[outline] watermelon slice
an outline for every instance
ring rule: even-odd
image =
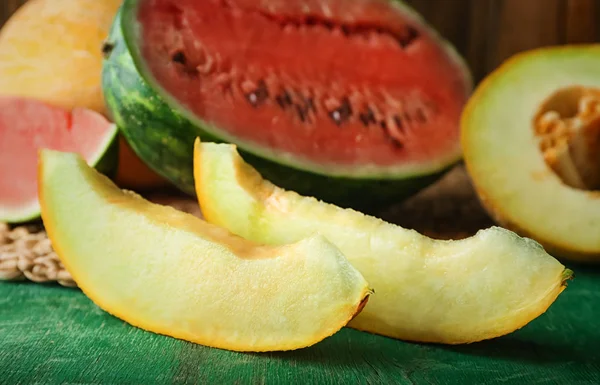
[[[11,223],[27,222],[39,218],[40,210],[37,193],[37,172],[38,150],[43,148],[80,153],[89,164],[107,175],[116,170],[118,150],[116,143],[118,128],[102,115],[89,109],[80,108],[69,111],[34,99],[18,97],[2,96],[0,100],[0,221]]]

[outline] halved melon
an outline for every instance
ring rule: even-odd
[[[465,163],[481,201],[490,214],[502,225],[539,242],[550,252],[558,257],[585,262],[600,263],[600,44],[589,45],[550,47],[524,52],[508,60],[482,82],[465,109],[462,118],[462,142],[465,153]]]
[[[40,155],[39,180],[42,214],[46,230],[56,252],[83,292],[105,311],[146,330],[214,347],[242,351],[290,350],[309,346],[337,332],[364,306],[371,292],[362,276],[333,245],[321,236],[313,236],[285,246],[262,246],[235,236],[194,216],[169,207],[151,203],[136,195],[119,189],[107,178],[90,167],[77,154],[43,150]]]
[[[191,160],[195,137],[234,143],[245,152],[245,159],[277,185],[340,205],[369,210],[397,202],[436,180],[460,159],[459,127],[460,113],[472,89],[471,74],[463,59],[421,16],[402,2],[394,0],[296,0],[125,0],[108,40],[103,82],[108,107],[138,155],[162,175],[187,192],[194,192]]]
[[[37,191],[37,149],[44,147],[53,149],[80,153],[90,165],[95,166],[104,173],[111,174],[117,167],[118,148],[116,146],[117,127],[109,122],[100,114],[91,110],[80,108],[69,111],[40,101],[27,98],[0,96],[0,222],[18,223],[39,218],[40,212]]]
[[[197,141],[195,147],[195,173],[197,193],[203,214],[207,220],[247,239],[268,244],[285,244],[319,232],[341,249],[352,263],[375,288],[375,294],[361,314],[348,325],[354,328],[405,340],[453,344],[474,342],[507,334],[525,325],[545,311],[565,288],[565,281],[573,274],[535,242],[498,227],[481,230],[473,237],[457,241],[435,240],[417,233],[349,209],[344,209],[284,190],[263,179],[260,174],[239,156],[235,146],[226,144],[204,143]]]

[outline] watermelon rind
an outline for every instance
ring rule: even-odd
[[[88,164],[96,169],[103,174],[109,177],[113,177],[117,171],[119,150],[117,138],[119,130],[116,124],[110,124],[109,129],[105,135],[98,144],[97,151],[89,156]],[[39,202],[36,196],[36,199],[23,205],[22,207],[14,208],[3,207],[0,201],[0,222],[4,222],[10,224],[20,224],[37,221],[41,219],[41,210]]]
[[[345,207],[367,210],[403,200],[436,181],[462,159],[462,155],[459,144],[455,151],[434,159],[429,165],[404,166],[381,173],[379,169],[325,170],[319,165],[300,164],[287,158],[282,154],[253,146],[229,135],[195,116],[165,92],[149,73],[138,47],[135,43],[139,29],[135,16],[138,0],[125,0],[114,21],[107,41],[112,50],[103,63],[103,87],[106,104],[113,119],[136,154],[154,171],[188,194],[195,195],[193,179],[193,144],[196,136],[205,141],[236,143],[242,157],[260,171],[266,179],[287,189]],[[463,68],[465,83],[472,87],[470,72],[461,57],[452,49],[450,44],[444,43]],[[406,13],[418,19],[417,13]],[[406,5],[401,5],[404,13]]]

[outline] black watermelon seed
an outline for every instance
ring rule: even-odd
[[[298,114],[299,119],[303,122],[306,122],[308,117],[308,111],[305,106],[297,105],[295,105],[296,111]]]
[[[401,132],[405,133],[405,128],[402,119],[398,116],[394,116],[394,121],[398,128]]]
[[[366,111],[359,114],[359,118],[361,122],[362,122],[364,126],[368,126],[371,124],[377,124],[373,111],[369,108],[368,107]]]
[[[334,110],[328,113],[334,123],[339,126],[348,120],[352,115],[352,108],[347,98],[345,98],[341,106]]]
[[[388,138],[390,142],[394,147],[398,149],[402,149],[404,147],[403,143],[398,140],[398,139],[388,136]]]
[[[403,33],[398,37],[398,41],[402,48],[406,48],[407,47],[412,43],[419,37],[419,33],[415,28],[411,26],[407,26]]]
[[[173,62],[178,63],[184,65],[186,64],[187,60],[185,53],[182,51],[177,51],[174,55],[173,53],[172,60]]]
[[[287,108],[289,106],[293,105],[293,102],[290,95],[287,91],[283,91],[283,93],[281,94],[276,96],[275,99],[279,106],[283,109]]]
[[[112,43],[108,42],[104,42],[102,46],[102,54],[105,59],[109,59],[108,58],[114,49],[115,47],[116,46]]]
[[[303,97],[304,105],[306,109],[306,111],[311,111],[316,112],[316,108],[314,103],[314,99],[311,97]]]
[[[257,107],[264,103],[269,97],[268,89],[263,79],[259,83],[257,89],[245,95],[246,98],[253,107]]]

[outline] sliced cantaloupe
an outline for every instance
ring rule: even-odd
[[[201,143],[197,140],[194,163],[197,193],[203,214],[207,220],[247,239],[268,244],[286,244],[318,232],[338,246],[375,289],[375,294],[363,311],[348,325],[354,328],[405,340],[453,344],[474,342],[507,334],[525,325],[544,312],[564,289],[572,273],[535,242],[498,227],[482,230],[473,237],[456,241],[434,240],[418,233],[348,209],[344,209],[284,190],[263,179],[260,174],[240,157],[234,145],[209,143]]]
[[[150,331],[214,347],[240,351],[291,350],[311,345],[333,334],[346,324],[364,305],[370,293],[364,278],[333,245],[321,236],[310,237],[286,246],[261,246],[233,235],[198,218],[169,207],[151,203],[136,195],[118,189],[110,180],[87,165],[79,155],[45,149],[40,152],[39,189],[44,224],[56,252],[83,292],[104,310],[134,325]]]

